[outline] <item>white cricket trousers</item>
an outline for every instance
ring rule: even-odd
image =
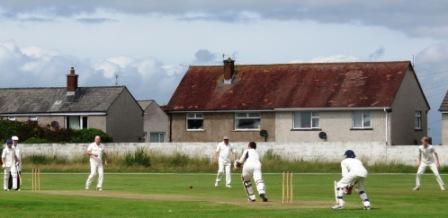
[[[104,171],[102,162],[92,159],[90,159],[90,165],[91,171],[89,176],[86,182],[86,188],[89,188],[95,176],[98,174],[97,188],[102,188],[103,181],[104,175]]]
[[[218,164],[218,170],[217,174],[216,181],[218,184],[221,180],[221,178],[225,172],[226,184],[227,185],[231,185],[231,162],[229,161],[222,161],[220,160]]]
[[[440,187],[441,188],[445,187],[444,186],[444,183],[438,171],[437,166],[435,163],[429,163],[431,164],[424,163],[422,162],[419,167],[417,172],[416,181],[416,186],[419,187],[421,186],[421,175],[425,172],[427,167],[429,167],[432,171],[433,172]]]
[[[4,170],[4,190],[8,189],[9,177],[11,173],[12,179],[13,186],[12,189],[17,189],[17,168],[15,167],[5,167]]]
[[[257,191],[260,194],[266,194],[265,185],[262,177],[261,164],[259,163],[245,163],[243,167],[242,174],[242,176],[243,182],[247,182],[251,180],[252,177],[256,185]]]
[[[364,206],[370,206],[370,202],[366,193],[364,183],[366,179],[366,177],[357,175],[355,174],[350,174],[350,173],[346,175],[338,182],[337,183],[335,192],[336,196],[337,202],[340,206],[344,206],[345,202],[343,198],[346,193],[348,187],[357,185],[356,186],[359,196]]]

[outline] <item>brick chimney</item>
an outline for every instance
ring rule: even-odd
[[[73,95],[75,94],[78,87],[78,76],[75,72],[75,71],[74,67],[71,67],[71,68],[68,75],[67,76],[67,95]]]
[[[227,84],[231,84],[234,76],[235,71],[234,64],[235,61],[230,58],[226,59],[223,61],[224,65],[224,83]]]

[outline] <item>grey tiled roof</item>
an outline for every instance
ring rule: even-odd
[[[448,111],[448,91],[447,94],[445,96],[444,100],[443,100],[441,105],[439,109],[441,111]]]
[[[66,87],[58,88],[4,88],[0,89],[0,114],[15,114],[38,113],[59,113],[82,112],[106,112],[114,101],[126,87],[123,86],[114,86],[110,87],[79,87],[77,90],[75,95],[70,96],[66,94]]]

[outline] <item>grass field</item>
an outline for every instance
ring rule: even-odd
[[[30,174],[23,174],[24,186],[22,192],[1,192],[0,197],[0,217],[233,217],[387,217],[448,217],[448,192],[441,192],[438,187],[432,175],[423,176],[423,189],[419,192],[411,192],[414,182],[414,175],[398,174],[370,175],[367,182],[367,192],[374,208],[369,211],[362,210],[359,197],[355,194],[346,198],[347,202],[346,209],[342,211],[333,211],[329,209],[334,203],[333,188],[333,181],[339,178],[339,174],[296,174],[294,179],[294,203],[290,205],[281,205],[281,174],[265,174],[264,178],[268,188],[268,192],[271,202],[265,203],[260,202],[248,203],[237,173],[234,174],[234,181],[232,190],[221,187],[217,188],[213,187],[214,175],[208,174],[105,174],[104,192],[88,191],[83,190],[83,185],[87,174],[41,174],[42,191],[38,192],[29,191]]]

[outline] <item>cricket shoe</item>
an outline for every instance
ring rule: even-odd
[[[214,186],[217,187],[219,186],[219,183],[217,182],[215,182]]]
[[[4,189],[4,191],[11,191],[8,189]]]
[[[102,191],[104,190],[100,187],[97,187],[96,190],[98,191]]]
[[[230,185],[226,185],[226,188],[232,188],[232,186]]]
[[[333,206],[332,209],[335,210],[340,210],[345,208],[341,205],[337,204]]]
[[[443,185],[441,188],[441,191],[445,191],[446,189]]]
[[[420,190],[420,186],[417,186],[413,188],[413,191],[419,191]]]
[[[364,206],[364,210],[370,210],[371,208],[371,206]]]
[[[261,194],[259,195],[263,202],[268,202],[268,199],[265,194]]]

